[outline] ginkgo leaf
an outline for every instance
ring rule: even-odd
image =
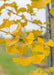
[[[33,33],[30,32],[28,36],[26,38],[25,36],[21,34],[21,36],[23,40],[25,43],[25,45],[28,45],[26,46],[31,47],[31,45],[34,39],[34,37]]]
[[[3,38],[0,39],[0,44],[4,43],[5,41],[5,39]]]
[[[54,14],[54,6],[50,11],[50,13]]]
[[[15,52],[21,54],[25,54],[27,52],[28,48],[26,47],[20,46],[16,46],[17,51]]]
[[[39,20],[35,19],[34,18],[33,23],[40,24],[42,25],[42,22]]]
[[[52,0],[52,4],[54,4],[54,0]]]
[[[16,14],[19,14],[21,12],[18,10],[16,10]]]
[[[39,8],[37,9],[45,8],[45,5],[51,2],[51,0],[30,0],[33,2],[31,4],[33,8]]]
[[[45,71],[41,68],[36,69],[38,70],[32,71],[28,74],[31,75],[47,75],[47,73],[45,73]]]
[[[8,15],[11,16],[11,12],[9,10]]]
[[[7,52],[13,55],[14,54],[16,54],[16,48],[13,44],[12,46],[6,46],[6,52]]]
[[[33,52],[42,52],[43,54],[44,50],[44,49],[43,45],[35,44],[37,45],[33,48],[32,49]]]
[[[21,62],[23,59],[22,55],[21,57],[17,58],[13,58],[13,62],[17,62],[17,64],[21,64]]]
[[[42,34],[43,31],[41,30],[42,31],[36,30],[32,30],[31,32],[35,35],[33,36],[37,36],[36,37]]]
[[[44,68],[45,72],[50,73],[50,70],[49,69],[45,69]]]
[[[23,33],[29,34],[29,32],[25,31]]]
[[[49,55],[50,51],[50,47],[46,46],[44,48],[44,53],[47,57]]]
[[[26,26],[27,24],[27,20],[24,22],[20,22],[22,27]]]
[[[13,62],[17,62],[18,60],[18,58],[12,58],[13,60]]]
[[[44,73],[45,73],[43,69],[42,68],[38,68],[36,72],[41,74],[42,75],[41,73],[43,73],[45,75]]]
[[[25,17],[23,13],[22,15],[22,19],[25,19]]]
[[[11,33],[13,33],[15,35],[20,35],[21,33],[21,24],[19,23],[15,31]]]
[[[38,44],[43,44],[44,42],[42,38],[38,37]]]
[[[7,27],[11,27],[9,26],[15,23],[12,21],[6,21],[5,26]]]
[[[7,19],[3,19],[3,23],[0,25],[0,29],[4,28],[9,27],[13,24],[14,24],[14,23],[13,19],[12,21]]]
[[[31,57],[27,57],[29,58],[24,59],[24,62],[23,59],[21,63],[24,67],[25,66],[29,65],[32,61]]]
[[[52,73],[54,72],[54,68],[50,67],[49,68]]]
[[[49,41],[44,44],[52,47],[53,47],[53,41],[50,39]]]
[[[12,37],[14,38],[6,39],[5,41],[7,46],[15,45],[19,40],[19,38],[17,37]]]
[[[41,63],[41,61],[45,58],[45,54],[35,54],[37,55],[32,55],[32,60],[33,64],[37,64]]]
[[[46,62],[46,59],[44,59],[40,62],[42,63]]]
[[[0,11],[0,16],[2,14]]]
[[[19,58],[13,58],[13,61],[16,62],[17,62],[18,66],[20,64],[24,66],[26,66],[30,64],[32,60],[31,61],[31,57],[25,58],[22,56]]]
[[[5,1],[7,0],[3,0]]]
[[[45,4],[47,4],[51,2],[51,0],[45,0]]]
[[[33,13],[33,9],[31,5],[27,4],[27,12],[32,13]]]
[[[44,24],[49,25],[50,23],[51,22],[48,21],[44,22]]]
[[[5,4],[8,6],[13,7],[16,11],[17,9],[17,3],[15,2],[11,2],[13,3],[8,4],[10,3]]]
[[[0,5],[0,11],[5,8],[5,4],[4,3],[1,7]]]
[[[26,8],[23,7],[18,9],[20,10],[18,11],[22,12],[26,12]]]
[[[34,37],[33,33],[28,33],[30,34],[26,37],[27,41],[28,44],[32,44],[33,40],[34,40]]]

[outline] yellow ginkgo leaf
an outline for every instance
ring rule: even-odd
[[[7,27],[11,27],[9,26],[15,23],[12,21],[6,21],[5,26]]]
[[[45,72],[50,73],[50,70],[49,69],[45,69],[44,68]]]
[[[50,39],[49,41],[44,44],[52,47],[53,47],[53,41]]]
[[[50,67],[49,68],[51,72],[54,72],[54,68]]]
[[[27,12],[32,13],[33,13],[33,9],[31,5],[27,4]]]
[[[49,55],[50,51],[50,47],[46,46],[44,48],[44,53],[47,57]]]
[[[51,22],[48,21],[44,22],[44,24],[49,25],[50,23]]]
[[[38,37],[38,44],[43,44],[44,42],[42,38]]]
[[[21,64],[24,66],[25,66],[29,65],[32,61],[31,57],[29,57],[27,58],[23,60],[22,60]]]
[[[22,19],[25,19],[25,15],[23,13],[22,15]]]
[[[43,54],[44,50],[43,45],[35,44],[37,45],[33,48],[32,49],[33,52],[42,52]]]
[[[24,21],[26,22],[20,22],[22,27],[26,26],[27,24],[27,20]]]
[[[17,62],[18,60],[18,58],[12,58],[13,62]]]
[[[3,38],[0,39],[0,44],[4,43],[5,41],[5,39]]]
[[[51,0],[30,0],[32,1],[31,4],[33,8],[39,8],[37,9],[45,8],[45,5],[51,2]]]
[[[29,65],[32,61],[31,57],[25,58],[22,56],[18,58],[13,58],[13,62],[17,62],[18,66],[20,64],[24,66],[25,66]]]
[[[7,46],[15,45],[19,40],[19,38],[17,36],[9,39],[7,39],[5,41]]]
[[[52,0],[52,4],[54,4],[54,0]]]
[[[45,4],[47,4],[51,2],[51,0],[45,0]]]
[[[15,52],[21,54],[25,54],[27,52],[28,48],[26,47],[20,46],[16,46],[17,51]]]
[[[50,11],[50,13],[54,14],[54,6]]]
[[[41,61],[45,58],[45,54],[35,54],[37,55],[32,55],[32,60],[33,64],[37,64],[41,63]]]
[[[29,35],[25,38],[27,39],[26,43],[28,44],[32,44],[33,40],[34,40],[34,36],[33,33],[29,33]]]
[[[20,10],[18,11],[22,12],[26,12],[26,8],[23,7],[18,9]]]
[[[17,63],[18,65],[21,64],[22,60],[24,60],[23,56],[22,56],[17,59]]]
[[[36,71],[32,71],[28,74],[31,75],[47,75],[47,73],[45,73],[45,72],[42,68],[38,68]]]
[[[42,31],[36,30],[32,30],[32,33],[35,34],[33,35],[37,37],[37,36],[41,35],[43,31],[41,30]]]
[[[19,23],[15,31],[11,33],[13,33],[15,35],[20,35],[21,33],[21,24]]]
[[[8,15],[11,16],[11,12],[9,10]]]
[[[33,23],[40,24],[42,25],[42,22],[39,20],[35,19],[34,18]]]
[[[4,28],[9,27],[14,24],[15,24],[15,21],[13,20],[3,19],[3,23],[0,25],[0,29]]]
[[[16,54],[16,48],[13,44],[12,46],[6,46],[6,52],[7,52],[13,55],[14,54]]]

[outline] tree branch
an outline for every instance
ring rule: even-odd
[[[27,20],[27,21],[37,25],[46,29],[50,31],[51,29],[52,28],[41,26],[43,25],[37,24],[35,23],[30,20]],[[22,16],[15,13],[11,10],[7,9],[5,10],[7,10],[20,17],[22,17]]]
[[[5,33],[9,33],[9,32],[4,31],[0,29],[0,31]],[[11,36],[12,35],[14,37],[16,36],[10,33]]]
[[[42,68],[47,68],[47,64],[41,63],[39,64],[33,64],[34,66]]]

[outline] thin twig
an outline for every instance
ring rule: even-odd
[[[51,28],[42,26],[43,25],[37,24],[34,22],[30,20],[27,20],[27,21],[37,25],[50,31],[51,31]],[[7,9],[5,10],[7,10],[20,17],[22,17],[22,16],[15,13],[11,10]],[[5,0],[0,0],[0,1],[4,1]]]
[[[4,31],[0,29],[0,31],[5,33],[9,33],[9,32]],[[12,35],[14,37],[16,36],[10,33],[11,36]]]
[[[17,36],[13,34],[2,30],[0,28],[0,31],[5,33],[9,33],[11,36],[15,37]],[[34,44],[38,44],[38,42],[33,42]],[[52,47],[50,46],[43,44],[45,46]],[[22,40],[24,39],[17,37],[21,40]],[[23,42],[25,42],[24,40]]]
[[[37,23],[30,21],[32,20],[27,20],[27,21],[37,25],[50,31],[51,29],[49,27],[45,27],[39,24],[35,24]],[[22,17],[22,16],[15,13],[11,10],[7,9],[5,10],[7,10],[20,17]]]

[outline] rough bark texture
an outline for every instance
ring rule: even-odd
[[[54,14],[52,14],[53,18],[51,16],[51,38],[53,41],[54,43]],[[54,46],[52,49],[52,67],[54,67]]]

